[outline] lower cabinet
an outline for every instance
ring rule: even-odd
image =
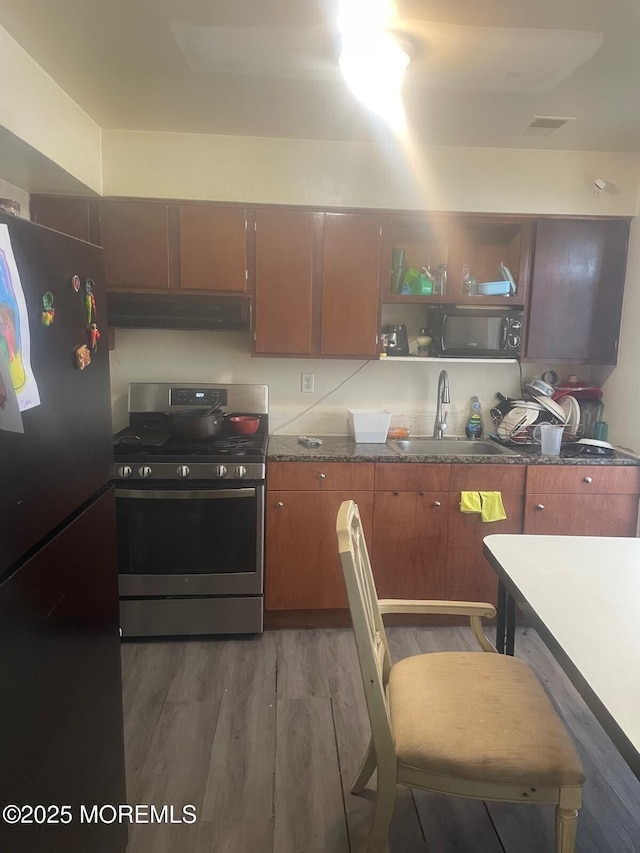
[[[367,539],[371,542],[373,510],[373,464],[360,463],[271,463],[268,468],[268,484],[266,508],[266,541],[265,606],[267,610],[303,610],[346,609],[348,605],[337,547],[336,518],[341,502],[351,499],[358,504]]]
[[[379,596],[383,598],[437,598],[496,602],[497,578],[482,554],[483,537],[495,533],[524,533],[572,535],[635,536],[640,492],[640,467],[547,465],[404,463],[328,463],[311,461],[274,463],[268,465],[266,524],[266,609],[272,611],[316,611],[348,608],[335,534],[336,515],[342,501],[352,499],[359,505]],[[480,515],[460,512],[461,491],[500,491],[507,519],[484,523]]]
[[[579,466],[542,466],[529,468],[524,513],[524,532],[528,534],[614,536],[635,536],[638,513],[638,496],[640,492],[640,469],[634,467]]]
[[[526,466],[479,464],[452,465],[448,499],[448,525],[446,545],[446,570],[442,597],[455,600],[486,601],[495,604],[497,600],[497,575],[484,558],[482,547],[484,537],[490,534],[521,533]],[[477,491],[500,491],[507,519],[493,522],[484,522],[479,514],[460,512],[461,492],[466,490]]]
[[[378,594],[382,598],[444,598],[447,536],[447,513],[450,466],[446,464],[417,465],[410,463],[376,464],[376,472],[373,520],[373,537],[367,540]]]

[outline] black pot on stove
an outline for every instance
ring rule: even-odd
[[[199,440],[212,438],[222,433],[226,416],[221,410],[202,409],[187,409],[173,414],[172,425],[174,433],[183,438]]]

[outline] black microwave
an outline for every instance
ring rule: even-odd
[[[515,309],[483,308],[470,308],[458,306],[442,306],[428,310],[435,355],[445,357],[518,358],[521,352],[523,325],[523,311]]]

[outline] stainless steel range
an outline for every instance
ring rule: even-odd
[[[122,632],[125,637],[250,633],[263,631],[264,503],[266,449],[268,438],[268,387],[263,385],[132,383],[129,387],[129,425],[114,437],[114,472],[118,524],[120,615]],[[195,439],[179,437],[175,420],[187,410],[200,409],[203,414],[214,408],[227,415],[218,424],[215,436]],[[236,436],[230,416],[255,416],[259,421],[256,433]]]

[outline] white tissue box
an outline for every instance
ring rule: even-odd
[[[348,409],[350,429],[355,439],[356,443],[385,443],[386,441],[392,415],[388,412],[383,410],[353,409]]]

